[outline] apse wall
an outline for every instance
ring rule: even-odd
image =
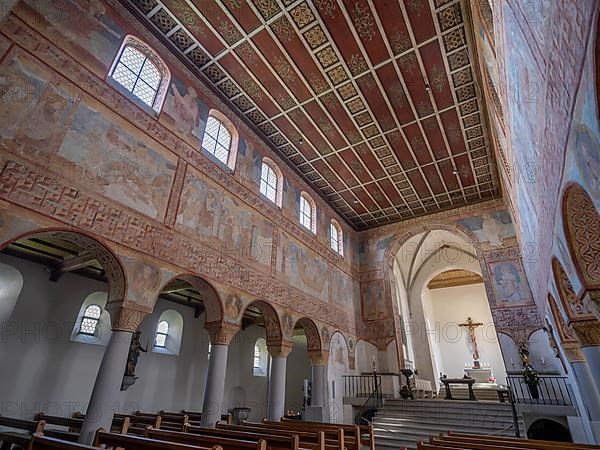
[[[498,384],[506,384],[506,372],[483,283],[471,285],[434,289],[428,289],[434,318],[435,340],[438,347],[444,373],[451,378],[461,378],[464,374],[465,363],[473,362],[469,339],[468,329],[459,327],[458,324],[466,322],[468,317],[472,317],[474,322],[480,322],[485,324],[475,329],[475,333],[480,356],[480,362],[489,364]]]
[[[2,254],[2,261],[20,271],[24,280],[23,288],[9,321],[2,325],[2,341],[0,345],[0,359],[5,370],[0,371],[0,397],[2,401],[1,415],[29,417],[40,411],[66,416],[76,411],[85,411],[105,347],[71,341],[71,332],[83,301],[90,293],[106,291],[106,284],[66,272],[56,283],[48,281],[49,274],[44,266]],[[118,404],[114,405],[115,411],[149,411],[186,409],[201,411],[202,407],[208,359],[208,335],[204,329],[204,315],[196,319],[192,309],[167,301],[159,300],[153,313],[145,318],[140,326],[142,346],[149,346],[148,352],[141,354],[136,372],[139,379],[126,391],[121,393]],[[266,402],[267,378],[252,376],[254,337],[265,336],[262,328],[250,327],[236,336],[231,344],[226,377],[225,402],[227,409],[244,402],[253,408],[253,413]],[[161,314],[165,309],[177,310],[183,317],[183,333],[179,356],[152,352],[155,329]]]

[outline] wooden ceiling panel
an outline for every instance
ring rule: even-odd
[[[430,213],[452,204],[456,206],[500,196],[499,183],[489,140],[485,108],[477,82],[474,52],[467,0],[284,0],[247,0],[225,1],[182,0],[153,0],[149,9],[146,0],[119,0],[204,82],[214,87],[249,126],[259,134],[357,230]],[[171,37],[176,34],[187,36],[177,46]]]

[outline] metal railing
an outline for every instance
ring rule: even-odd
[[[368,425],[372,420],[377,410],[383,406],[383,400],[381,392],[381,377],[374,373],[372,376],[374,384],[374,389],[368,396],[366,400],[355,417],[355,425]]]
[[[344,384],[344,397],[369,397],[377,389],[381,386],[381,376],[375,374],[363,375],[349,375],[343,376]],[[380,389],[379,392],[381,394]]]
[[[523,376],[508,376],[507,379],[513,402],[519,404],[549,405],[560,406],[572,406],[573,403],[566,377],[539,375],[540,383],[536,386],[530,386],[525,383]]]

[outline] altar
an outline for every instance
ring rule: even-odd
[[[464,372],[466,376],[475,380],[475,383],[490,383],[490,380],[494,380],[492,371],[489,367],[487,368],[465,368]]]

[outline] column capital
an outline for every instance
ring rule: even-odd
[[[595,315],[598,320],[600,320],[600,289],[585,289],[582,294],[582,301],[584,305],[590,311]]]
[[[327,365],[328,363],[329,356],[329,352],[324,350],[317,350],[315,351],[310,351],[309,350],[308,355],[313,365]]]
[[[113,331],[120,331],[135,332],[143,319],[148,313],[125,305],[120,302],[110,302],[106,304],[105,309],[109,312],[111,319],[111,327]]]
[[[568,343],[563,345],[563,349],[567,359],[570,363],[583,362],[587,362],[579,344],[577,343]]]
[[[229,345],[231,341],[235,335],[240,329],[240,325],[227,322],[214,322],[210,323],[206,323],[205,327],[210,337],[210,341],[213,345],[217,344],[222,345]]]
[[[288,357],[292,350],[293,346],[293,342],[291,341],[284,340],[280,343],[273,343],[267,344],[267,348],[269,353],[272,357]]]
[[[600,346],[600,321],[595,319],[583,320],[571,321],[570,324],[582,348],[583,347]]]

